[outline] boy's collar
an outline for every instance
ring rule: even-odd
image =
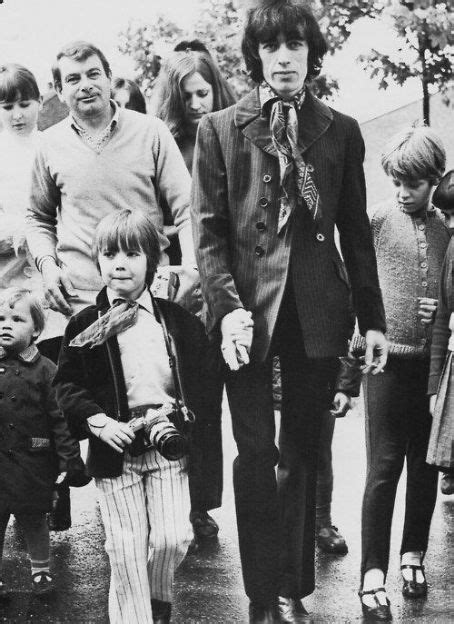
[[[36,361],[40,357],[40,353],[38,349],[34,343],[28,346],[28,347],[18,354],[14,355],[15,358],[26,363],[32,363]],[[11,356],[7,350],[0,346],[0,359],[6,359]]]
[[[150,313],[154,315],[154,311],[153,306],[150,290],[146,287],[140,296],[135,300],[139,305],[145,309]],[[121,297],[110,288],[106,287],[106,294],[110,307],[115,302],[113,301],[120,299],[125,299]]]

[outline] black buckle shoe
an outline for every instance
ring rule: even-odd
[[[427,582],[425,576],[425,569],[423,565],[418,565],[406,564],[401,566],[401,570],[406,569],[412,569],[412,580],[407,580],[403,577],[403,582],[402,593],[405,597],[415,599],[426,597],[427,593]],[[416,575],[417,570],[421,570],[424,579],[421,583],[416,580]]]
[[[370,590],[360,590],[358,594],[360,598],[363,614],[366,620],[371,621],[385,622],[393,620],[390,608],[390,602],[388,598],[386,598],[387,605],[380,603],[376,595],[378,592],[386,592],[384,586]],[[363,595],[373,595],[376,604],[372,607],[365,604],[362,600]]]
[[[35,595],[45,595],[49,594],[54,591],[55,588],[53,576],[48,572],[37,572],[32,575],[32,590]]]

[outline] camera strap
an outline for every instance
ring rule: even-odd
[[[193,420],[188,414],[188,410],[184,402],[182,390],[182,386],[176,360],[176,356],[172,349],[171,341],[164,316],[159,308],[158,301],[154,300],[155,305],[154,308],[163,331],[164,339],[169,360],[169,364],[172,374],[174,384],[176,405],[178,409],[182,411],[186,419]]]

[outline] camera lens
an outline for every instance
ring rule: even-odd
[[[155,431],[152,439],[152,443],[161,454],[164,457],[169,460],[177,460],[182,458],[187,452],[187,443],[186,439],[173,425],[168,422],[164,423],[160,422],[158,426],[155,426]]]

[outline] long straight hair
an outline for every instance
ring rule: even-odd
[[[175,139],[181,139],[186,133],[186,109],[182,89],[182,84],[185,78],[197,72],[201,75],[206,82],[210,84],[213,90],[213,111],[221,110],[235,103],[236,98],[226,80],[222,77],[218,68],[209,53],[192,51],[174,52],[162,65],[158,86],[157,116],[165,122]]]

